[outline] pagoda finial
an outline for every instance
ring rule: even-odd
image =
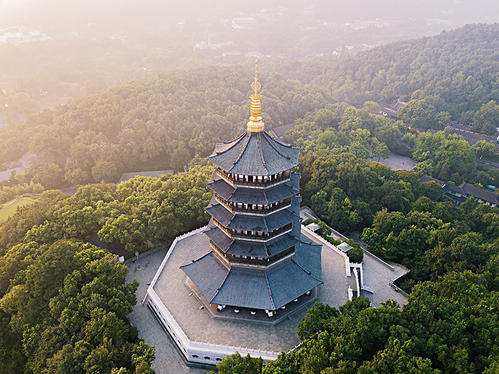
[[[251,86],[254,92],[251,96],[250,112],[251,112],[250,120],[247,125],[247,132],[260,132],[264,131],[264,124],[262,120],[261,113],[261,96],[258,92],[261,90],[261,85],[258,80],[258,61],[256,58],[255,63],[255,73],[254,80]]]

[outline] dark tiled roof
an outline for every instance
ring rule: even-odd
[[[198,259],[193,261],[189,264],[181,266],[181,268],[184,272],[196,285],[207,299],[210,300],[216,295],[218,288],[223,282],[229,273],[229,269],[224,266],[216,257],[212,251],[208,251],[205,255]]]
[[[207,212],[225,227],[231,229],[256,231],[260,232],[269,233],[282,227],[298,219],[298,217],[291,212],[289,208],[275,212],[265,216],[254,216],[238,214],[234,215],[219,203],[206,208]]]
[[[444,184],[442,188],[444,191],[449,193],[465,195],[465,192],[458,186],[456,186],[452,184]]]
[[[276,309],[268,289],[266,275],[264,271],[258,271],[240,268],[232,268],[225,281],[220,287],[215,297],[210,300],[210,302],[217,304],[259,309],[268,310],[272,310]]]
[[[229,237],[221,230],[215,226],[206,231],[205,234],[225,253],[238,256],[252,256],[262,258],[267,258],[276,255],[289,248],[297,244],[298,240],[291,235],[287,234],[271,241],[264,243],[239,240],[233,240]]]
[[[133,253],[126,250],[123,244],[117,242],[113,243],[108,243],[104,242],[99,238],[98,234],[93,234],[87,241],[87,243],[89,243],[100,248],[108,250],[110,253],[127,258],[133,256]]]
[[[296,173],[292,173],[289,182],[281,184],[265,189],[256,189],[241,187],[235,188],[222,179],[215,179],[207,185],[210,189],[229,202],[237,202],[251,204],[269,204],[283,200],[291,197],[298,193],[299,187],[299,180],[300,176]]]
[[[232,173],[246,175],[254,175],[263,176],[276,174],[294,168],[298,163],[299,149],[287,145],[272,137],[267,132],[260,132],[252,133],[245,132],[237,138],[230,142],[216,145],[214,153],[209,158],[214,164],[227,172]]]
[[[483,201],[488,202],[492,204],[497,204],[498,202],[497,196],[494,192],[483,189],[464,182],[460,187],[465,193]]]
[[[212,251],[198,260],[180,267],[211,303],[264,310],[274,310],[283,306],[322,283],[321,278],[321,246],[302,243],[296,247],[296,252],[300,254],[294,258],[268,270],[256,270],[234,267],[229,270],[219,263]],[[303,262],[306,257],[307,261]]]
[[[292,124],[288,124],[276,127],[271,130],[277,137],[282,138],[287,131],[292,129],[295,127],[295,123],[290,123]]]

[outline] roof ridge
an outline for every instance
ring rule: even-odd
[[[266,204],[268,204],[268,200],[267,193],[266,189],[261,190],[263,191],[263,193]]]
[[[223,286],[229,275],[231,271],[231,268],[227,269],[229,270],[226,274],[224,278],[217,288],[216,287],[216,291],[212,298],[210,300],[210,304],[212,303],[215,298],[216,297]]]
[[[245,152],[247,150],[251,135],[247,135],[246,138],[245,143],[243,146],[241,151],[238,156],[235,160],[230,168],[231,171],[237,163],[238,163],[242,156]]]
[[[198,258],[194,260],[191,260],[191,262],[180,266],[180,268],[187,266],[188,266],[193,263],[195,263],[208,256],[213,251],[211,251]]]
[[[288,148],[292,148],[294,147],[290,144],[284,142],[275,137],[273,137],[265,131],[266,135],[268,136],[273,140],[283,146]]]
[[[303,271],[307,274],[314,278],[315,279],[321,282],[323,280],[317,277],[310,271],[305,268],[301,265],[295,260],[295,256],[292,256],[294,257],[290,260],[296,265]]]
[[[266,217],[263,217],[263,220],[266,231],[270,234],[270,231],[269,231],[266,219],[268,217],[264,216]]]
[[[266,285],[269,295],[271,302],[272,305],[274,309],[272,310],[276,310],[275,304],[273,298],[272,292],[268,279],[267,274],[264,270],[264,274]]]
[[[271,255],[268,250],[267,245],[266,241],[265,243],[264,241],[263,246],[265,250],[266,255],[270,257]]]
[[[279,150],[277,148],[273,143],[272,145],[272,141],[274,141],[274,138],[270,137],[270,135],[266,134],[265,135],[270,138],[270,142],[269,140],[268,142],[273,149],[279,154],[283,157],[289,160],[290,158],[290,157],[284,154]],[[290,148],[293,148],[289,146],[287,146]]]
[[[262,161],[263,166],[267,173],[269,173],[268,169],[266,165],[266,162],[263,155],[261,143],[261,137],[259,137],[258,140],[259,146],[257,147],[259,151],[260,157]]]
[[[214,152],[217,154],[225,153],[228,149],[230,149],[238,143],[238,139],[239,141],[243,136],[244,138],[245,133],[241,133],[241,134],[232,139],[228,141],[223,141],[220,143],[216,143],[215,148],[216,150],[216,146],[219,145],[227,145],[231,143],[234,143],[233,146],[220,152]]]

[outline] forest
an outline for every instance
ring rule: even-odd
[[[343,232],[363,228],[362,239],[372,252],[386,260],[404,264],[411,271],[397,282],[399,286],[410,293],[408,303],[402,310],[394,301],[388,301],[378,308],[370,307],[368,299],[358,297],[337,309],[317,302],[308,312],[296,331],[302,341],[300,349],[281,354],[277,360],[264,364],[258,359],[237,355],[230,356],[217,366],[219,373],[254,374],[311,373],[495,373],[499,368],[497,350],[499,346],[498,296],[499,224],[499,210],[470,199],[457,208],[453,201],[443,195],[440,186],[432,182],[420,183],[417,175],[410,171],[393,171],[374,161],[367,161],[350,153],[338,153],[325,149],[305,153],[300,160],[299,170],[302,174],[301,189],[304,204],[311,206],[323,221]]]
[[[432,37],[395,43],[338,60],[325,57],[295,62],[274,62],[275,71],[262,74],[264,119],[267,129],[292,123],[296,124],[283,138],[302,149],[299,166],[303,204],[311,207],[325,223],[345,233],[360,231],[364,243],[379,257],[406,265],[411,271],[398,284],[411,295],[402,311],[393,301],[374,309],[361,297],[337,309],[317,303],[297,329],[303,346],[264,366],[261,360],[235,355],[219,364],[219,373],[496,373],[499,369],[498,298],[499,210],[470,199],[457,207],[435,183],[419,183],[422,173],[454,183],[499,184],[497,169],[484,169],[476,159],[496,157],[490,143],[480,141],[471,147],[462,137],[446,133],[445,125],[452,120],[472,124],[474,130],[489,134],[499,118],[497,66],[499,24],[469,26]],[[135,303],[136,282],[125,283],[127,270],[117,257],[87,242],[96,233],[103,241],[138,253],[169,242],[176,236],[205,224],[208,218],[204,210],[211,197],[205,186],[214,171],[203,159],[220,140],[227,140],[243,131],[248,115],[250,68],[227,66],[173,72],[145,80],[139,80],[32,115],[26,120],[0,129],[0,160],[13,162],[29,151],[35,155],[26,173],[15,175],[0,188],[0,204],[25,193],[40,194],[33,203],[18,208],[16,213],[0,224],[0,373],[150,373],[155,350],[140,339],[126,317]],[[394,171],[377,162],[392,152],[410,156],[419,162],[413,171]],[[139,177],[114,185],[123,171],[173,169],[177,174],[153,178]],[[393,104],[397,99],[409,101],[396,123],[378,115],[379,104]],[[70,185],[79,186],[73,197],[53,189]],[[443,130],[432,133],[421,132],[417,128]]]
[[[468,25],[459,29],[442,33],[436,36],[388,44],[326,66],[323,72],[312,80],[313,84],[327,88],[335,100],[342,101],[358,106],[369,100],[387,104],[393,103],[398,99],[409,102],[409,106],[403,109],[403,118],[417,127],[442,129],[449,120],[472,124],[476,131],[487,133],[494,133],[498,118],[498,107],[493,108],[493,116],[485,119],[478,113],[482,106],[494,99],[497,104],[499,96],[497,76],[499,41],[497,37],[499,24],[490,25]]]
[[[213,167],[192,165],[190,172],[156,178],[138,177],[119,185],[101,184],[83,186],[71,197],[58,191],[46,191],[33,203],[18,209],[17,213],[0,226],[0,373],[81,373],[144,374],[153,373],[150,365],[154,357],[154,349],[137,338],[137,330],[129,324],[127,317],[136,301],[135,293],[138,282],[125,283],[127,268],[112,254],[87,242],[88,238],[97,232],[103,240],[123,245],[130,251],[140,251],[169,242],[178,235],[206,224],[208,215],[203,211],[211,197],[206,185],[213,172]]]
[[[35,155],[25,175],[19,175],[9,184],[39,183],[48,188],[115,180],[124,171],[164,169],[180,170],[196,155],[207,156],[218,139],[228,139],[242,131],[248,115],[249,78],[251,74],[249,67],[227,66],[170,72],[148,79],[138,80],[99,94],[76,100],[31,116],[25,122],[15,123],[0,129],[0,159],[5,163],[13,162],[29,151]],[[441,129],[450,121],[471,122],[476,131],[490,133],[499,120],[499,95],[497,83],[498,24],[467,26],[435,36],[394,43],[341,59],[317,58],[297,62],[275,59],[267,63],[277,74],[265,69],[262,76],[264,117],[267,128],[293,123],[311,112],[331,104],[343,102],[375,114],[381,104],[393,104],[397,99],[409,101],[401,114],[406,126]],[[397,132],[389,135],[387,146],[396,153],[408,154],[408,147],[403,140],[396,141],[395,136],[403,136],[407,130],[399,123]],[[356,140],[349,151],[360,144]],[[386,154],[378,147],[381,156]]]

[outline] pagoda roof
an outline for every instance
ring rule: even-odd
[[[224,253],[237,256],[249,256],[261,258],[267,258],[276,255],[297,244],[299,241],[289,234],[284,235],[268,242],[256,242],[233,239],[229,237],[221,230],[215,226],[204,232]]]
[[[321,246],[309,243],[300,242],[295,251],[304,253],[267,270],[259,270],[235,267],[229,269],[222,265],[215,265],[219,261],[212,251],[192,262],[180,267],[200,290],[210,303],[264,310],[275,310],[287,304],[322,283],[321,276]]]
[[[228,173],[233,173],[243,175],[265,176],[272,175],[294,168],[298,163],[299,150],[274,138],[263,130],[262,132],[245,132],[235,139],[229,142],[217,144],[213,154],[209,156],[209,160]]]
[[[272,186],[266,189],[257,189],[245,187],[233,187],[222,178],[211,181],[208,185],[209,188],[224,199],[230,202],[253,204],[259,204],[264,205],[274,203],[291,197],[297,194],[299,190],[299,180],[300,176],[296,173],[292,173],[288,182]]]
[[[255,231],[259,232],[270,233],[286,225],[291,223],[295,220],[300,219],[289,208],[270,213],[265,216],[256,216],[240,214],[233,214],[226,208],[220,204],[216,204],[206,208],[207,213],[209,214],[224,226],[229,229]]]

